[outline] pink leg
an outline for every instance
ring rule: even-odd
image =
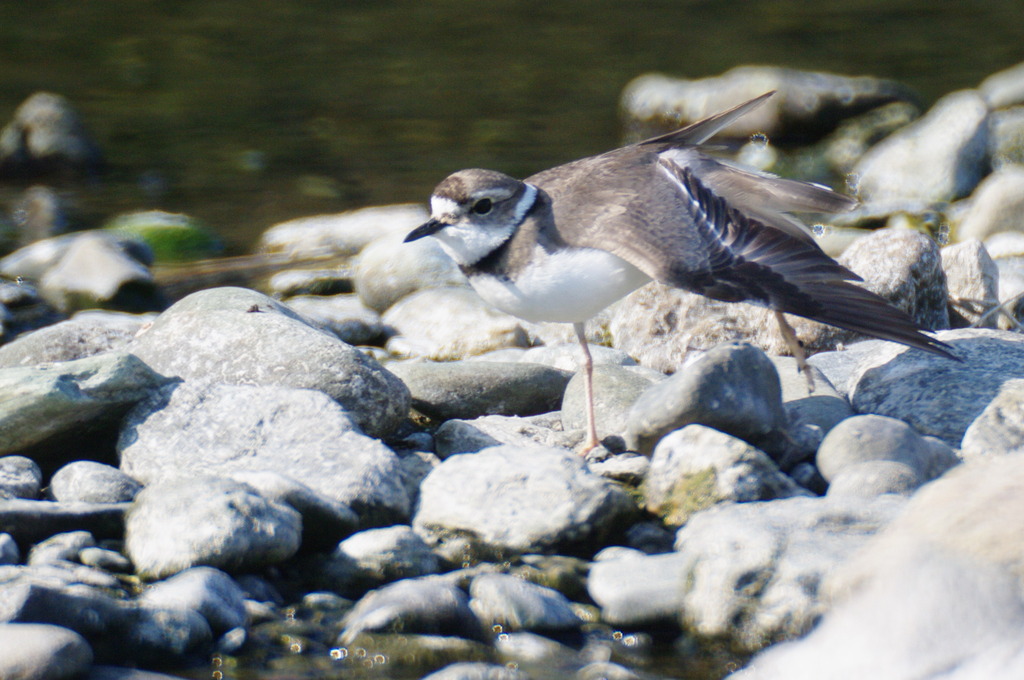
[[[584,388],[585,392],[587,423],[587,432],[586,439],[581,450],[581,455],[585,455],[600,444],[597,434],[595,420],[593,385],[593,361],[589,349],[585,333],[585,322],[573,323],[576,334],[581,346],[583,356]]]

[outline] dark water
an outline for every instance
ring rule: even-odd
[[[417,3],[407,0],[252,0],[10,1],[0,2],[0,123],[31,93],[44,88],[69,97],[105,151],[110,166],[99,183],[65,188],[76,202],[83,227],[123,210],[154,207],[191,213],[221,232],[235,253],[245,251],[260,231],[282,219],[373,204],[424,200],[435,183],[452,170],[469,166],[493,167],[520,176],[616,145],[619,138],[618,97],[624,85],[640,73],[658,71],[685,77],[713,76],[735,65],[757,63],[895,78],[912,86],[929,102],[947,91],[976,85],[984,76],[1024,59],[1024,2],[1007,0],[970,3],[935,0],[850,0],[846,2],[683,0],[612,1],[456,0]],[[0,186],[0,208],[6,209],[20,187]]]

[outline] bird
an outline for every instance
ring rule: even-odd
[[[836,213],[851,210],[858,201],[822,185],[777,177],[709,155],[701,146],[721,129],[766,102],[774,90],[675,131],[548,169],[521,180],[497,171],[476,168],[457,171],[438,183],[430,198],[430,219],[406,235],[405,243],[434,236],[483,299],[500,310],[527,321],[571,323],[581,347],[587,424],[581,454],[599,446],[594,412],[593,363],[585,335],[585,323],[609,305],[652,280],[721,301],[752,303],[772,310],[783,338],[813,392],[814,385],[801,342],[783,314],[790,314],[955,359],[950,347],[927,334],[908,314],[854,283],[863,279],[823,252],[809,229],[788,212]]]

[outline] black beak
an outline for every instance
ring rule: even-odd
[[[432,219],[415,229],[406,236],[403,242],[411,242],[436,233],[448,225],[435,219]]]

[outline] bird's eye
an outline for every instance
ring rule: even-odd
[[[482,198],[474,203],[472,207],[472,212],[479,215],[485,215],[491,211],[493,205],[491,199],[487,198]]]

